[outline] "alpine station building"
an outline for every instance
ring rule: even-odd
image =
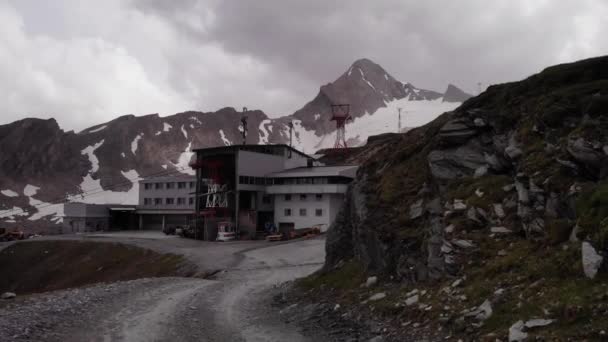
[[[334,219],[344,198],[347,186],[356,175],[357,166],[316,166],[313,158],[287,145],[233,145],[213,148],[195,149],[196,159],[191,165],[196,171],[195,216],[195,238],[215,241],[219,222],[231,222],[242,239],[252,239],[265,230],[268,224],[274,224],[281,232],[286,233],[294,229],[318,226],[326,229]]]
[[[167,227],[194,227],[194,238],[215,241],[219,223],[231,223],[241,239],[254,239],[264,232],[271,224],[284,234],[294,229],[318,227],[323,231],[333,222],[342,204],[348,185],[355,177],[357,166],[349,165],[322,166],[311,157],[287,145],[233,145],[193,150],[197,156],[190,166],[196,171],[195,176],[181,175],[147,178],[140,181],[138,205],[67,203],[64,208],[65,214],[63,228],[64,233],[116,230],[162,230]]]

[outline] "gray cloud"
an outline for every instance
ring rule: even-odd
[[[168,114],[187,109],[214,110],[224,106],[259,108],[274,116],[291,113],[314,96],[320,85],[332,81],[357,58],[367,57],[382,65],[398,80],[441,91],[450,81],[474,93],[477,82],[488,84],[520,79],[549,65],[608,53],[608,45],[603,38],[608,32],[608,4],[601,0],[562,1],[536,0],[465,1],[361,0],[312,0],[302,1],[262,0],[250,1],[192,0],[173,1],[147,0],[88,2],[65,0],[41,3],[34,0],[12,0],[0,7],[0,40],[4,46],[0,53],[0,90],[9,100],[0,103],[0,124],[26,116],[57,116],[62,127],[80,129],[125,113],[155,113]]]

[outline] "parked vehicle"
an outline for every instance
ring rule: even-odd
[[[167,226],[163,229],[163,233],[166,235],[175,235],[176,233],[176,227],[174,226]]]
[[[236,238],[236,230],[232,222],[224,221],[218,223],[218,231],[216,241],[228,241],[235,240]]]
[[[27,237],[25,233],[24,232],[19,230],[9,231],[5,228],[0,228],[0,241],[6,241],[23,240]]]

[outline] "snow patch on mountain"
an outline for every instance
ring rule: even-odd
[[[190,117],[189,119],[196,122],[201,125],[202,125],[202,123],[198,118],[194,117]]]
[[[134,139],[131,144],[131,150],[133,154],[136,154],[136,152],[138,148],[138,143],[141,138],[142,140],[142,135],[143,137],[144,133],[140,133],[142,134],[137,135]]]
[[[195,175],[195,171],[189,165],[191,159],[194,154],[195,153],[191,151],[192,142],[190,142],[186,148],[186,150],[180,154],[179,159],[178,157],[178,162],[173,164],[176,167],[179,172],[190,175]],[[166,169],[166,164],[164,168]]]
[[[89,131],[86,133],[95,133],[100,131],[106,128],[107,126],[108,125],[104,125],[100,127]]]
[[[93,173],[97,172],[99,169],[99,161],[95,154],[95,150],[102,146],[105,140],[106,139],[102,139],[101,141],[93,145],[87,147],[81,151],[82,156],[83,155],[87,155],[90,162],[92,166],[90,172]]]
[[[188,139],[188,134],[185,129],[183,124],[181,127],[182,128],[180,128],[185,138]]]
[[[358,68],[359,71],[363,81],[365,81],[375,92],[376,90],[376,89],[372,84],[372,83],[367,80],[363,71],[361,68]]]
[[[29,197],[32,196],[36,195],[36,194],[40,189],[41,188],[33,185],[27,184],[24,188],[23,193],[24,195]]]
[[[227,139],[223,130],[221,129],[220,128],[219,133],[221,138],[225,146],[228,146],[232,145],[231,141]]]
[[[5,210],[0,211],[0,219],[1,219],[5,222],[14,222],[15,217],[18,216],[25,216],[29,215],[28,211],[20,207],[14,206],[13,207]]]
[[[5,196],[8,197],[16,197],[20,195],[14,191],[10,190],[11,189],[7,189],[5,190],[1,190],[0,193]]]
[[[121,173],[131,184],[131,188],[127,191],[121,191],[103,190],[99,179],[93,179],[90,174],[84,177],[80,186],[81,194],[69,195],[67,201],[94,204],[118,204],[135,205],[138,203],[139,181],[141,178],[136,170],[130,170],[129,172],[121,171]]]
[[[260,124],[258,129],[260,133],[260,143],[263,144],[268,144],[269,142],[269,135],[270,135],[269,131],[272,132],[272,126],[271,124],[272,120],[268,119],[264,119]]]
[[[349,145],[353,145],[351,140],[357,140],[356,145],[360,145],[365,144],[369,136],[390,132],[397,132],[398,124],[398,108],[402,108],[401,123],[401,127],[417,127],[428,123],[433,120],[441,114],[448,111],[454,110],[460,103],[443,102],[442,98],[431,100],[410,100],[409,94],[406,98],[386,102],[386,107],[380,108],[373,113],[365,113],[364,115],[346,123],[346,139],[351,141]],[[336,131],[320,136],[316,135],[314,131],[305,129],[299,120],[294,120],[294,147],[309,153],[313,153],[320,149],[333,147],[336,136]],[[285,136],[289,137],[289,129],[285,126],[283,129]]]
[[[163,131],[165,132],[169,132],[172,127],[173,126],[168,123],[164,122],[163,123]]]

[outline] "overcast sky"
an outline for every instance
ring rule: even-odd
[[[608,53],[608,0],[464,0],[460,1],[380,0],[250,0],[102,0],[0,0],[0,125],[26,117],[56,118],[65,130],[78,130],[126,114],[158,113],[165,115],[187,110],[213,111],[228,106],[262,109],[271,116],[290,114],[316,95],[319,86],[334,80],[358,58],[367,57],[381,65],[396,78],[423,88],[443,91],[449,82],[475,93],[479,81],[485,85],[520,79],[550,65]]]

